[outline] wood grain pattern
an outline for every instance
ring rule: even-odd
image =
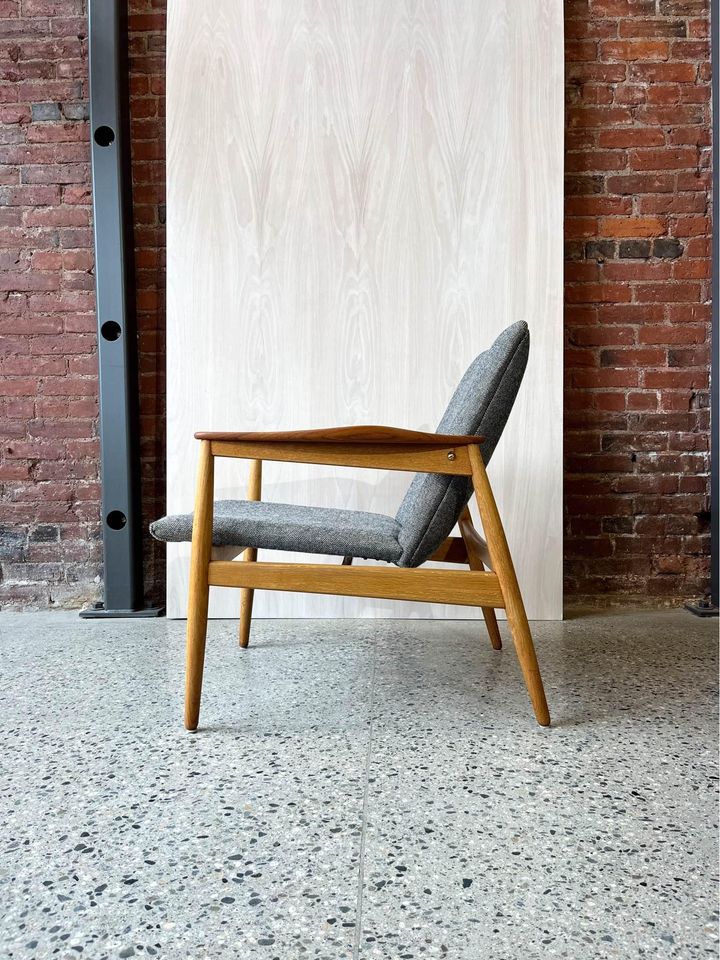
[[[562,234],[563,48],[561,0],[289,0],[172,0],[168,25],[168,510],[183,513],[193,501],[194,431],[289,430],[346,423],[386,422],[417,430],[433,430],[466,365],[505,325],[526,318],[532,333],[531,359],[524,386],[490,470],[531,618],[561,616],[562,327],[561,322]],[[284,463],[267,465],[263,498],[394,513],[407,485],[407,476]],[[255,616],[403,616],[409,609],[391,601],[262,594],[255,601]],[[168,615],[185,616],[189,548],[173,544],[168,551]],[[248,471],[235,461],[217,463],[217,496],[242,496]],[[231,591],[213,591],[211,615],[237,616],[236,600]],[[467,610],[417,604],[410,611],[422,617],[467,616]]]
[[[503,607],[504,601],[497,575],[489,572],[398,568],[389,566],[379,569],[370,566],[264,562],[241,561],[211,561],[208,569],[209,583],[214,586],[241,587],[320,594],[329,598],[328,592],[347,596],[443,602],[472,606],[487,604]]]
[[[381,444],[355,443],[320,443],[247,441],[243,442],[211,441],[211,449],[214,456],[222,458],[258,459],[297,464],[314,464],[402,471],[414,473],[421,472],[471,476],[467,445],[456,447],[385,443]]]
[[[491,567],[491,561],[486,543],[475,531],[470,512],[466,506],[459,519],[458,525],[466,550],[470,567],[473,570],[483,571],[486,566]],[[488,633],[493,648],[497,650],[502,649],[502,642],[494,609],[490,607],[483,607],[482,611]]]
[[[450,435],[373,425],[359,425],[342,427],[288,431],[216,432],[199,431],[195,433],[195,439],[228,442],[254,441],[275,442],[301,442],[325,444],[400,444],[440,446],[449,446],[476,444],[481,437],[473,435]]]
[[[212,513],[214,478],[214,459],[211,454],[209,442],[202,442],[200,451],[194,510],[193,536],[187,605],[186,672],[185,697],[185,724],[187,729],[195,730],[198,722],[205,652],[209,594],[208,579],[212,548]]]
[[[241,588],[240,595],[239,643],[242,648],[248,648],[249,642],[254,596],[254,591],[249,588]],[[262,494],[262,460],[252,460],[250,464],[250,473],[246,499],[250,501],[260,501]],[[258,550],[252,546],[244,550],[242,559],[246,562],[253,562],[257,560]]]
[[[473,470],[473,484],[476,499],[486,532],[493,570],[500,580],[509,625],[519,662],[538,723],[543,726],[550,725],[550,716],[533,641],[523,600],[506,537],[479,449],[471,446],[469,452]]]

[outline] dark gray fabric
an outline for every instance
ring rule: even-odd
[[[252,547],[382,560],[396,563],[402,551],[397,538],[401,528],[396,520],[388,516],[360,511],[291,505],[279,503],[232,500],[217,501],[214,506],[213,545],[220,546]],[[150,525],[150,532],[156,539],[166,542],[190,541],[192,537],[192,514],[165,516]]]
[[[515,400],[527,363],[530,339],[527,323],[520,321],[505,329],[490,348],[475,359],[461,380],[437,428],[437,433],[480,435],[486,437],[481,446],[484,463],[488,463],[501,435]],[[396,516],[401,528],[399,536],[402,552],[397,564],[404,567],[415,567],[423,563],[450,534],[472,492],[470,479],[432,474],[418,474],[414,478]]]

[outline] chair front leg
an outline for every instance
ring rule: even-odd
[[[242,648],[248,648],[249,642],[254,593],[253,589],[241,587],[239,635],[239,643]],[[262,460],[251,460],[247,499],[251,501],[261,501],[262,467]],[[257,549],[250,547],[244,551],[242,557],[243,561],[253,562],[257,560]]]
[[[212,542],[214,473],[214,462],[209,441],[201,441],[193,524],[187,620],[185,711],[185,728],[192,731],[198,727],[207,629],[209,592],[208,571],[211,556]]]
[[[523,675],[538,723],[542,726],[550,725],[550,717],[540,672],[528,622],[513,563],[501,521],[479,448],[476,444],[468,447],[473,483],[483,528],[494,571],[498,577],[506,608],[508,621]]]

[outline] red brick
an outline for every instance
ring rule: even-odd
[[[685,242],[685,253],[688,258],[703,257],[709,257],[711,253],[710,237],[701,237],[691,238]]]
[[[607,177],[607,189],[609,193],[630,194],[634,195],[645,193],[653,194],[674,192],[676,185],[674,177],[669,174],[656,174],[647,173],[643,174],[620,175]]]
[[[674,221],[672,229],[672,234],[677,237],[707,236],[710,232],[711,226],[709,218],[705,217],[681,217]]]
[[[704,212],[707,205],[707,198],[701,193],[678,193],[672,194],[646,195],[637,197],[637,211],[641,214],[656,214]],[[691,252],[687,251],[690,257]]]
[[[602,60],[620,60],[630,63],[640,60],[667,60],[669,56],[669,43],[665,40],[643,39],[641,40],[624,40],[606,41],[601,44],[600,55]]]
[[[703,124],[703,112],[700,106],[672,104],[668,106],[656,105],[639,106],[636,110],[634,119],[644,125],[650,125],[654,124],[672,126],[676,125]]]
[[[657,105],[664,106],[667,104],[674,104],[679,103],[682,98],[680,88],[677,83],[669,86],[666,84],[662,85],[655,83],[647,90],[647,103],[651,105]]]
[[[570,239],[579,238],[588,238],[597,235],[598,223],[596,219],[588,217],[573,217],[566,220],[564,233],[566,238]]]
[[[646,19],[639,17],[632,17],[620,20],[618,25],[620,37],[626,38],[653,37],[686,37],[688,28],[685,21],[664,18]]]
[[[666,229],[666,222],[664,218],[656,217],[605,217],[600,219],[599,234],[605,237],[627,238],[644,237],[654,237],[662,235]]]
[[[28,209],[24,218],[25,224],[29,227],[50,227],[83,226],[89,223],[89,210],[76,206],[59,205],[55,207]]]
[[[634,327],[623,327],[599,325],[595,325],[572,330],[570,334],[570,342],[581,346],[630,345],[634,343],[636,334]]]
[[[638,331],[638,340],[642,343],[680,344],[701,343],[705,341],[707,334],[705,326],[673,325],[667,325],[658,326],[652,325],[642,326]]]
[[[618,370],[607,368],[609,369],[586,370],[579,370],[572,372],[571,381],[572,386],[582,389],[595,389],[607,387],[630,387],[637,386],[639,381],[637,372],[629,369]]]
[[[565,213],[567,218],[576,217],[591,217],[605,215],[617,215],[628,214],[632,212],[632,200],[627,197],[616,197],[600,196],[580,197],[570,196],[565,199]]]
[[[619,302],[630,301],[633,293],[629,287],[621,284],[605,283],[588,283],[581,285],[574,285],[566,287],[565,294],[567,302],[572,303],[605,302]]]
[[[666,147],[661,149],[635,150],[631,151],[629,158],[629,164],[632,169],[639,170],[686,169],[689,166],[693,166],[697,161],[697,151],[690,148],[670,148]]]
[[[634,261],[611,261],[604,264],[603,273],[605,279],[615,281],[623,281],[666,280],[672,276],[672,265],[667,262],[655,262],[651,263]]]
[[[688,259],[673,264],[672,272],[674,277],[680,279],[708,279],[711,275],[711,263],[709,259],[693,260]]]
[[[648,391],[646,392],[629,392],[627,396],[627,405],[629,410],[637,411],[642,410],[653,410],[657,409],[657,393]]]
[[[621,151],[610,151],[589,150],[585,151],[566,152],[565,163],[565,168],[568,173],[600,170],[604,171],[624,169],[627,165],[627,156]]]
[[[65,251],[61,254],[62,265],[65,270],[79,270],[88,271],[92,269],[94,265],[94,259],[93,252],[89,249],[84,250],[80,249]]]
[[[82,0],[22,0],[22,12],[25,17],[31,17],[46,16],[53,17],[58,15],[65,16],[74,14],[79,15],[83,13],[83,5]]]
[[[603,350],[601,354],[601,365],[615,368],[632,367],[648,367],[664,365],[667,361],[667,351],[660,349],[644,349],[637,348],[633,349],[613,349]]]
[[[666,143],[665,134],[662,129],[650,127],[631,127],[627,128],[611,129],[600,131],[598,140],[599,146],[609,148],[642,147],[660,146]]]
[[[704,371],[684,370],[646,370],[643,375],[643,382],[646,387],[662,389],[663,388],[676,388],[699,389],[708,386],[708,373]]]
[[[60,280],[56,273],[49,272],[29,271],[24,273],[8,273],[0,274],[0,291],[30,291],[53,290],[58,289],[60,285]]]
[[[633,63],[629,71],[629,77],[634,80],[652,83],[695,83],[697,76],[697,63],[671,62],[663,63]]]
[[[672,284],[654,283],[638,285],[635,292],[636,299],[640,302],[697,302],[700,298],[700,288],[699,284],[685,282]]]
[[[699,172],[695,169],[688,171],[679,172],[677,176],[677,189],[680,191],[694,191],[706,193],[710,187],[710,178],[708,174]]]

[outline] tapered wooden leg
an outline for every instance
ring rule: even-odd
[[[196,730],[199,719],[207,626],[209,593],[208,568],[211,556],[212,544],[214,466],[210,441],[201,441],[200,457],[196,490],[191,556],[187,622],[185,707],[185,727],[189,730]]]
[[[469,509],[466,506],[459,520],[459,527],[467,552],[469,565],[472,570],[485,571],[485,566],[475,547],[473,535],[474,527]],[[482,611],[486,627],[491,641],[492,647],[496,650],[502,650],[502,642],[494,609],[490,607],[483,607]]]
[[[239,643],[242,648],[247,648],[249,643],[254,593],[253,589],[241,587],[239,635]],[[247,499],[251,501],[259,501],[261,497],[262,471],[262,460],[252,460],[250,466],[250,472]],[[257,548],[248,548],[243,552],[242,560],[253,562],[257,560]]]
[[[256,592],[248,587],[240,587],[240,645],[244,650],[250,642],[250,625],[252,621],[252,602]],[[243,555],[243,560],[257,560],[257,550],[252,550],[250,557],[251,548],[248,548]]]
[[[493,650],[502,650],[502,638],[500,635],[500,629],[497,624],[497,618],[492,607],[482,607],[484,620]],[[477,567],[478,570],[485,569],[482,567]]]
[[[495,611],[491,608],[482,608],[483,615],[488,633],[490,638],[493,649],[498,650],[502,650],[502,643]]]
[[[240,588],[240,611],[239,634],[239,643],[241,648],[247,648],[249,643],[254,593],[254,589],[248,588]],[[243,554],[243,560],[255,561],[257,557],[257,551],[249,547]]]
[[[542,726],[550,725],[550,717],[533,642],[521,594],[504,531],[478,445],[468,447],[474,487],[483,528],[494,571],[498,577],[505,602],[508,620],[520,664],[537,721]]]

